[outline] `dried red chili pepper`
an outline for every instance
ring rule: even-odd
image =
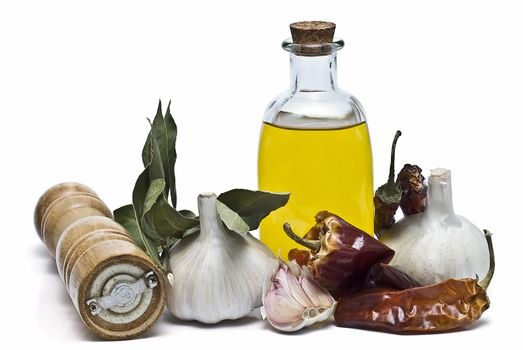
[[[367,289],[381,287],[402,290],[415,287],[419,287],[422,285],[409,276],[396,268],[390,265],[382,263],[375,263],[370,269],[366,278],[365,284],[361,285],[361,289]],[[299,266],[307,265],[314,256],[311,251],[294,248],[289,251],[288,256],[288,260],[294,260]]]
[[[301,266],[306,265],[307,265],[312,258],[313,258],[313,253],[312,255],[310,251],[294,248],[289,251],[288,256],[288,260],[295,260],[297,264]]]
[[[396,183],[397,182],[402,191],[401,199],[399,204],[405,216],[407,216],[425,211],[427,192],[427,185],[424,184],[424,178],[422,174],[422,170],[418,165],[405,164],[401,171],[399,172]]]
[[[340,299],[335,312],[336,325],[344,327],[367,328],[392,332],[420,332],[443,331],[449,330],[463,326],[477,320],[488,307],[489,303],[486,293],[473,279],[467,279],[457,280],[451,279],[435,285],[424,287],[413,288],[401,291],[385,289],[378,289],[361,292],[351,296]]]
[[[388,263],[394,255],[394,251],[365,232],[351,225],[336,215],[323,210],[315,216],[316,223],[307,233],[304,238],[297,236],[287,222],[284,226],[284,230],[291,239],[310,249],[311,258],[304,260],[317,281],[336,298],[355,291],[365,284],[368,273],[371,267],[378,262]],[[291,251],[289,258],[293,259],[298,254],[302,254],[299,250]]]
[[[369,271],[365,288],[367,289],[380,287],[401,290],[422,286],[421,284],[413,279],[405,273],[390,265],[382,263],[375,263]]]
[[[374,198],[375,215],[374,218],[374,232],[379,237],[383,230],[391,226],[395,223],[394,216],[399,206],[402,195],[402,191],[398,184],[394,181],[395,173],[395,150],[398,139],[401,135],[401,131],[398,130],[395,135],[392,145],[389,175],[387,183],[381,186],[376,190]]]
[[[366,290],[340,299],[335,312],[335,321],[338,326],[346,327],[365,328],[398,333],[415,333],[438,332],[456,329],[476,321],[490,305],[486,290],[492,278],[494,271],[494,256],[490,234],[486,232],[491,260],[489,272],[483,281],[479,282],[473,279],[450,279],[440,283],[423,287],[410,288],[401,291],[381,288]]]

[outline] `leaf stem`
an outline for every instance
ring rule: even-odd
[[[321,245],[320,240],[311,240],[303,238],[297,235],[292,231],[291,226],[288,222],[283,225],[283,229],[289,238],[290,238],[301,245],[314,251],[318,251],[320,249]]]
[[[395,136],[393,140],[391,152],[391,158],[390,167],[389,171],[388,184],[394,184],[395,170],[395,155],[396,145],[399,138],[402,134],[400,130],[397,130]]]
[[[493,277],[495,270],[495,258],[492,240],[491,236],[493,236],[491,232],[487,230],[484,230],[485,237],[487,241],[489,253],[490,260],[489,269],[484,279],[479,282],[479,284],[483,289],[487,290],[488,287]]]

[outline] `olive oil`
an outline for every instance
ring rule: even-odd
[[[258,170],[258,185],[261,190],[276,192],[290,192],[291,196],[287,205],[272,213],[262,221],[260,228],[260,239],[276,254],[280,251],[281,256],[286,259],[289,250],[300,246],[287,237],[281,228],[285,222],[289,222],[297,234],[304,234],[314,223],[315,214],[324,209],[338,215],[353,225],[372,235],[373,229],[373,181],[371,148],[367,126],[365,122],[345,128],[327,129],[296,129],[281,127],[264,122],[262,128],[259,147]]]
[[[286,258],[289,250],[299,246],[284,234],[282,226],[286,222],[290,223],[296,234],[304,234],[314,223],[314,217],[319,211],[326,210],[338,215],[353,225],[372,235],[373,229],[373,181],[371,148],[364,109],[356,97],[338,87],[337,80],[337,52],[345,46],[343,40],[334,38],[335,24],[330,22],[310,21],[292,23],[290,27],[292,38],[283,41],[282,48],[290,54],[290,72],[291,79],[289,88],[278,95],[269,103],[264,115],[258,154],[258,185],[261,190],[277,192],[291,192],[290,199],[286,206],[275,211],[262,221],[260,228],[260,238],[274,253]]]

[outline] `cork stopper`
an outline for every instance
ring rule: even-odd
[[[320,45],[325,44],[332,43],[334,35],[336,25],[331,22],[317,21],[304,21],[302,22],[297,22],[290,24],[290,28],[293,41],[293,43],[297,44],[308,45]]]

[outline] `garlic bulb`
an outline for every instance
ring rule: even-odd
[[[427,208],[424,212],[405,217],[384,232],[380,240],[396,252],[391,264],[422,284],[427,285],[437,283],[450,278],[474,278],[478,275],[480,279],[485,277],[489,268],[489,256],[488,247],[482,231],[465,218],[454,213],[452,202],[451,175],[449,170],[439,168],[433,170],[428,180]]]
[[[198,196],[198,206],[200,218],[200,231],[183,238],[172,247],[168,257],[167,266],[170,271],[171,290],[168,294],[168,308],[173,315],[184,320],[195,320],[210,324],[227,319],[239,319],[261,305],[263,287],[270,279],[279,264],[266,246],[248,233],[244,235],[226,230],[217,212],[217,199],[214,193],[205,193]]]
[[[281,331],[288,332],[296,331],[302,328],[307,327],[315,323],[326,320],[333,313],[336,302],[332,297],[327,290],[322,287],[313,277],[307,266],[300,266],[293,260],[288,262],[287,264],[280,260],[280,268],[271,280],[268,290],[264,292],[263,305],[261,309],[262,317],[268,320],[273,327]]]

